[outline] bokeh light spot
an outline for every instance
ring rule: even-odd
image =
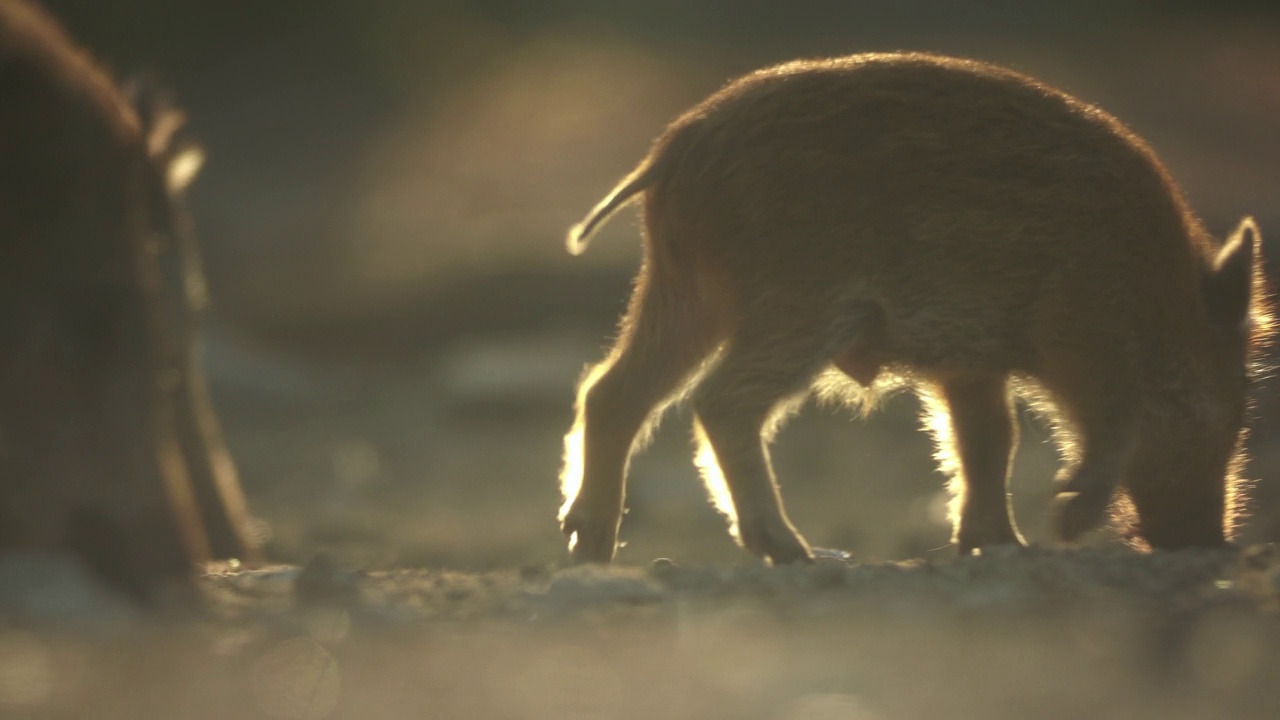
[[[350,614],[343,608],[322,606],[306,610],[304,621],[309,635],[318,642],[330,645],[337,644],[346,638],[351,628]]]

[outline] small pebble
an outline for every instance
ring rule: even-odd
[[[348,599],[354,595],[359,578],[359,574],[339,567],[337,560],[327,553],[320,552],[313,556],[301,569],[295,582],[296,597],[302,602],[331,601]]]
[[[670,579],[679,567],[672,559],[665,558],[658,558],[652,561],[649,568],[650,572],[655,578],[665,581]]]

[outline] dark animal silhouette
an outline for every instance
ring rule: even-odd
[[[1022,541],[1008,510],[1006,487],[1016,441],[1015,398],[1050,415],[1065,462],[1057,483],[1056,532],[1074,542],[1114,510],[1134,544],[1166,548],[1221,545],[1229,539],[1243,499],[1239,476],[1251,361],[1271,329],[1256,225],[1246,218],[1223,244],[1208,234],[1150,148],[1110,114],[1023,75],[976,61],[901,52],[788,63],[739,78],[677,119],[655,143],[649,156],[568,235],[569,251],[579,254],[597,225],[633,198],[643,202],[645,256],[617,343],[579,385],[576,424],[567,437],[561,522],[576,560],[609,562],[615,552],[629,459],[669,403],[690,397],[704,476],[744,548],[775,563],[809,560],[813,553],[784,512],[766,446],[783,418],[813,392],[867,409],[888,390],[911,387],[924,398],[944,467],[954,475],[953,538],[960,551]]]
[[[28,0],[0,0],[0,545],[4,548],[53,548],[73,551],[107,581],[143,600],[167,580],[189,577],[192,565],[220,555],[257,558],[236,476],[220,439],[199,366],[195,299],[203,282],[189,219],[180,197],[204,157],[197,145],[183,137],[185,117],[148,83],[135,85],[131,100],[87,54],[74,45],[54,19]],[[197,491],[192,476],[210,487]],[[216,509],[201,499],[217,497]]]

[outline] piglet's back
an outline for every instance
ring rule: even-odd
[[[1078,255],[1091,251],[1079,237],[1086,226],[1132,222],[1135,232],[1129,244],[1170,243],[1152,236],[1182,227],[1154,228],[1153,216],[1180,226],[1187,217],[1179,192],[1149,148],[1120,122],[1103,111],[1014,72],[982,63],[923,55],[861,55],[831,60],[791,63],[753,73],[735,81],[676,121],[654,150],[659,156],[670,150],[665,181],[654,190],[686,198],[680,205],[689,210],[712,207],[736,214],[743,237],[771,233],[780,222],[797,228],[796,249],[827,239],[875,247],[885,244],[868,241],[878,233],[894,243],[983,244],[1005,252],[1033,244],[1037,251]],[[1124,254],[1123,248],[1097,248],[1102,255]],[[1067,236],[1075,247],[1055,248]]]

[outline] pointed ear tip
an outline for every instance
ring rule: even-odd
[[[1246,215],[1241,220],[1235,233],[1243,237],[1251,236],[1254,243],[1261,242],[1261,233],[1256,219],[1251,215]]]

